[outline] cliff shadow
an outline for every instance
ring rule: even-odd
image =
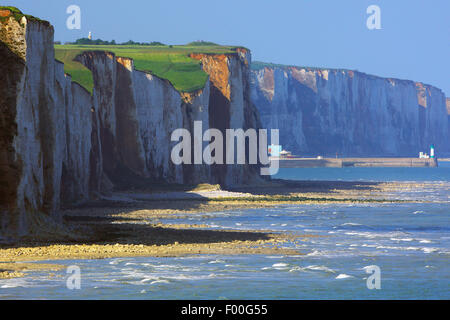
[[[0,240],[4,233],[11,232],[11,229],[17,228],[18,218],[19,214],[16,212],[17,190],[22,174],[22,160],[17,158],[16,151],[14,147],[14,140],[18,133],[18,129],[16,121],[17,112],[16,103],[18,93],[19,84],[25,68],[25,62],[4,43],[0,41],[0,141]]]
[[[204,244],[239,241],[248,241],[269,240],[270,238],[268,233],[241,231],[211,230],[203,229],[189,228],[183,225],[177,226],[160,226],[156,224],[136,224],[135,222],[124,220],[119,224],[115,223],[108,219],[88,219],[82,217],[77,219],[77,225],[90,229],[93,235],[84,242],[95,244],[116,244],[153,245],[186,244]],[[74,223],[74,218],[68,217],[67,221]]]
[[[226,129],[230,128],[230,102],[216,86],[211,85],[210,89],[209,108],[209,127],[217,129],[221,131],[224,138],[226,135]],[[224,185],[226,181],[227,167],[225,164],[213,164],[211,167],[211,174],[217,181],[220,185]],[[224,150],[223,155],[222,163],[225,163],[226,156],[226,152]],[[215,152],[211,155],[215,156]]]
[[[120,244],[129,245],[151,245],[194,244],[230,243],[236,241],[254,241],[271,239],[270,233],[232,230],[211,230],[202,225],[190,227],[184,223],[173,222],[172,224],[162,225],[160,219],[171,219],[175,217],[168,214],[162,215],[144,212],[148,210],[163,209],[174,206],[175,201],[131,203],[127,203],[115,201],[98,201],[62,211],[64,216],[63,220],[66,227],[65,233],[48,234],[24,238],[17,242],[8,244],[0,244],[0,248],[32,247],[49,246],[56,244],[87,244],[110,245]],[[190,215],[188,211],[182,216]]]
[[[144,156],[144,151],[139,131],[139,125],[136,102],[133,87],[132,73],[121,63],[117,61],[116,87],[115,102],[116,126],[116,147],[118,164],[122,165],[139,174],[144,175],[146,166]],[[111,175],[115,175],[112,171]]]

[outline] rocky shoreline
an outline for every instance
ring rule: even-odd
[[[206,213],[240,209],[259,208],[290,204],[370,203],[411,202],[423,202],[416,199],[398,200],[397,192],[418,190],[424,187],[424,183],[401,183],[302,181],[297,182],[274,180],[263,185],[242,187],[231,190],[222,190],[216,186],[205,185],[197,189],[181,191],[151,190],[116,192],[107,197],[62,210],[63,224],[45,231],[41,230],[24,238],[19,242],[0,245],[0,278],[20,277],[26,272],[44,268],[39,264],[27,264],[25,268],[22,262],[76,259],[94,259],[143,256],[168,257],[198,254],[268,254],[297,255],[302,253],[297,250],[286,249],[285,244],[289,242],[304,241],[317,235],[309,234],[286,234],[273,231],[249,230],[210,230],[206,224],[163,224],[160,220],[166,218],[184,218],[194,215],[200,215],[207,221]],[[52,270],[58,267],[51,265],[47,270]]]

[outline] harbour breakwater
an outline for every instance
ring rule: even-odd
[[[347,167],[438,167],[438,160],[434,158],[283,158],[281,159],[277,159],[280,168],[303,168],[326,167],[342,168]]]

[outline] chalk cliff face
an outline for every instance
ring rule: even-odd
[[[250,128],[260,129],[260,124],[257,112],[250,100],[249,72],[249,68],[251,61],[250,53],[245,49],[238,49],[236,54],[216,55],[218,54],[192,54],[191,57],[201,61],[204,71],[209,74],[210,78],[209,113],[209,127],[219,129],[223,134],[224,139],[226,136],[225,129],[241,129],[246,130]],[[253,182],[258,179],[257,166],[233,164],[235,165],[212,165],[212,179],[218,183],[230,186],[231,185]],[[226,149],[233,146],[225,146],[226,142],[224,141],[224,157],[226,157]]]
[[[223,130],[227,128],[258,128],[256,112],[249,101],[249,52],[239,52],[235,54],[213,55],[193,54],[192,57],[201,61],[203,68],[210,76],[204,88],[192,93],[180,93],[170,83],[151,74],[135,70],[133,66],[133,61],[127,58],[117,57],[112,53],[104,52],[85,52],[76,58],[93,72],[94,80],[94,99],[98,106],[99,122],[104,170],[115,185],[137,177],[151,178],[157,181],[192,184],[206,182],[230,185],[245,183],[254,178],[256,169],[246,170],[247,166],[233,165],[213,166],[212,171],[210,166],[205,164],[189,165],[174,165],[170,158],[172,149],[179,141],[171,142],[171,133],[178,128],[188,129],[194,140],[194,121],[201,121],[203,132],[211,127]]]
[[[151,74],[135,70],[131,59],[116,56],[107,52],[86,52],[75,58],[91,70],[94,80],[93,95],[71,80],[70,75],[64,74],[64,65],[54,60],[53,27],[48,23],[24,17],[18,22],[12,16],[1,21],[0,44],[0,180],[0,240],[29,234],[36,225],[60,220],[60,205],[81,202],[113,188],[143,187],[145,183],[160,182],[193,184],[204,182],[232,185],[258,180],[258,167],[226,165],[211,167],[205,164],[191,165],[174,165],[170,158],[172,147],[179,142],[171,142],[171,133],[177,128],[187,128],[193,135],[194,121],[202,121],[203,130],[210,128],[258,128],[259,122],[256,109],[250,102],[249,73],[250,53],[244,49],[225,55],[195,55],[194,58],[201,60],[203,68],[210,76],[204,88],[192,93],[179,93],[170,83]]]
[[[279,66],[281,67],[264,67],[252,71],[252,100],[260,112],[263,127],[280,129],[280,143],[285,149],[301,155],[328,155],[377,156],[381,155],[404,156],[416,156],[419,151],[428,151],[430,144],[435,144],[438,150],[449,152],[450,140],[444,94],[441,90],[431,86],[404,80],[382,78],[349,70],[310,69]]]
[[[170,158],[171,150],[176,143],[171,141],[171,134],[175,129],[182,128],[192,129],[193,121],[202,121],[204,128],[208,128],[209,83],[201,90],[195,93],[182,95],[167,81],[145,72],[138,71],[134,69],[132,60],[116,56],[112,53],[104,52],[85,52],[77,59],[92,71],[94,78],[94,97],[99,107],[99,123],[101,135],[102,154],[104,158],[104,169],[113,182],[119,183],[124,179],[135,177],[153,178],[157,181],[162,181],[176,183],[196,183],[209,181],[210,177],[208,168],[204,165],[199,165],[191,169],[173,165]]]
[[[93,102],[89,93],[77,84],[71,82],[70,77],[64,74],[63,65],[54,61],[53,36],[53,27],[47,23],[23,17],[19,22],[11,17],[2,22],[0,37],[0,46],[2,61],[0,68],[0,103],[1,107],[0,122],[0,177],[1,181],[0,226],[1,236],[20,236],[30,231],[37,220],[41,221],[50,218],[59,220],[58,210],[61,203],[67,201],[74,202],[86,200],[89,196],[90,170],[90,159],[97,160],[91,153],[91,137],[95,136],[92,124],[92,114]]]

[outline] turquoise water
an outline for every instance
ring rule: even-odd
[[[426,181],[432,184],[425,189],[400,196],[431,201],[427,203],[311,205],[285,205],[274,208],[227,211],[163,220],[168,223],[178,223],[207,224],[211,229],[272,230],[298,234],[312,234],[320,237],[300,239],[284,245],[288,248],[296,248],[303,254],[294,256],[242,255],[232,256],[200,255],[172,258],[123,258],[95,260],[51,261],[67,265],[78,265],[81,271],[81,290],[70,290],[66,288],[67,273],[63,270],[50,277],[45,273],[33,273],[22,279],[0,280],[0,299],[22,298],[45,299],[71,298],[92,299],[450,299],[450,190],[449,167],[392,171],[387,168],[359,168],[337,169],[327,180],[360,178],[364,180],[389,180]],[[367,266],[377,265],[381,271],[381,289],[368,290],[366,283],[368,275]],[[280,171],[281,176],[293,178],[301,176],[297,168]]]

